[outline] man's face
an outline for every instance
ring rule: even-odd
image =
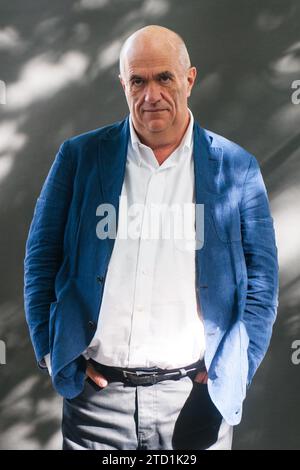
[[[129,50],[124,63],[124,77],[119,77],[124,90],[135,128],[140,134],[148,137],[154,133],[164,133],[170,136],[178,130],[186,120],[187,114],[187,100],[190,94],[196,75],[195,66],[185,69],[174,49],[170,49],[154,47],[136,47]]]

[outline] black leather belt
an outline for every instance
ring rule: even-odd
[[[98,363],[92,359],[89,360],[95,369],[102,374],[109,382],[114,381],[121,381],[128,385],[151,385],[164,380],[178,380],[185,376],[189,376],[193,379],[199,371],[205,370],[205,364],[203,360],[198,361],[188,366],[174,369],[163,369],[155,367],[151,368],[123,368],[113,367]]]

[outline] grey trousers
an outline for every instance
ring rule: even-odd
[[[227,424],[211,400],[206,385],[194,382],[192,378],[186,376],[178,380],[167,380],[151,385],[129,386],[121,382],[109,382],[105,388],[98,387],[90,379],[86,379],[83,392],[78,396],[72,399],[64,399],[62,427],[63,441],[63,450],[71,449],[76,450],[90,449],[101,450],[174,450],[178,449],[193,450],[231,450],[233,427]]]

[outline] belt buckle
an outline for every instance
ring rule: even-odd
[[[152,384],[156,383],[155,380],[158,375],[158,371],[149,372],[149,373],[142,371],[138,371],[134,372],[123,370],[122,373],[125,378],[127,381],[137,385],[139,384],[139,380],[137,379],[147,378],[145,379],[152,378],[151,382]],[[146,381],[146,383],[150,383],[148,382]],[[136,378],[137,380],[134,379]]]
[[[124,377],[128,380],[129,379],[129,375],[135,375],[133,374],[135,373],[131,372],[125,370],[122,370],[122,373]]]

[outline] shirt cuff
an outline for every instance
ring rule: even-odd
[[[52,373],[51,365],[50,354],[51,353],[48,353],[44,358],[44,360],[43,360],[48,370],[50,377]]]

